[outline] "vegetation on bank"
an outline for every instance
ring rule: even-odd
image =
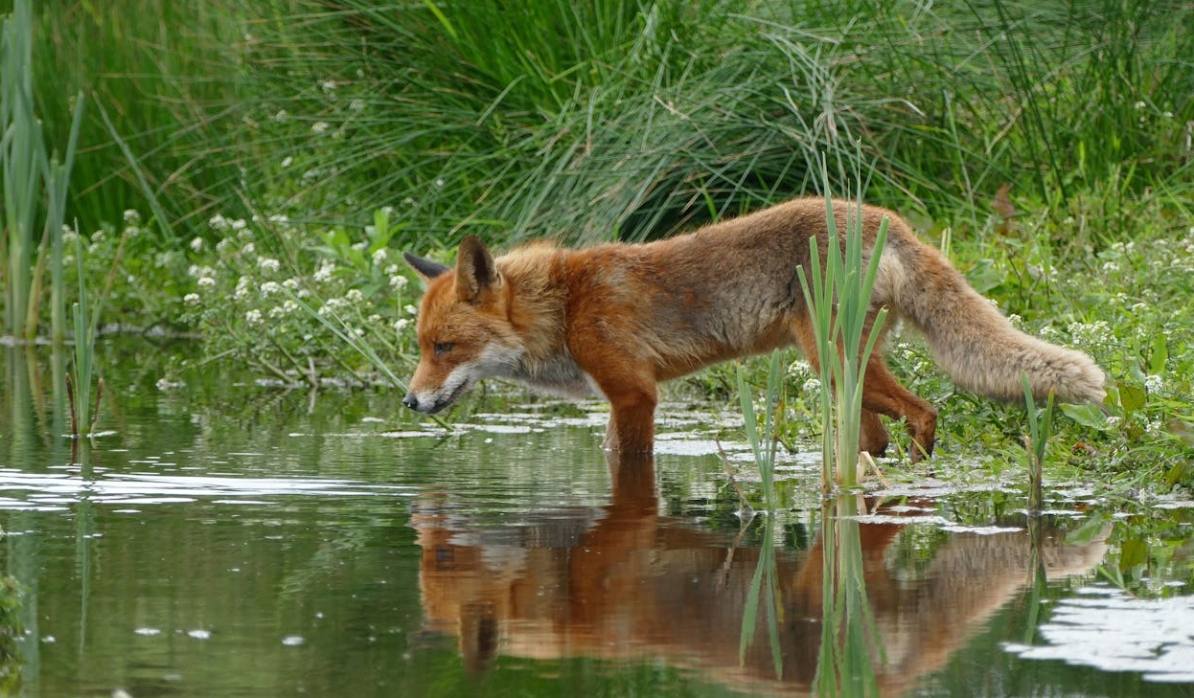
[[[825,155],[833,172],[869,172],[865,198],[897,209],[943,245],[972,282],[1031,332],[1090,352],[1113,378],[1108,414],[1066,408],[1055,458],[1165,485],[1192,483],[1194,336],[1178,310],[1189,306],[1194,258],[1190,179],[1194,125],[1194,7],[1143,0],[978,0],[941,6],[899,0],[803,2],[750,0],[565,3],[443,0],[394,5],[361,0],[80,3],[45,0],[32,17],[32,103],[50,149],[65,152],[80,94],[86,95],[62,238],[63,287],[74,288],[76,255],[83,254],[86,287],[102,298],[100,324],[200,334],[209,358],[241,362],[280,382],[373,381],[376,372],[306,307],[362,339],[401,375],[413,357],[413,308],[419,288],[398,260],[402,249],[451,259],[454,243],[469,232],[503,244],[542,235],[572,243],[653,237],[820,189],[818,162]],[[972,398],[946,383],[915,339],[896,337],[892,364],[914,391],[943,407],[942,446],[983,453],[1018,448],[1023,410]],[[731,366],[686,382],[709,396],[735,384]],[[815,413],[816,393],[789,389],[791,412]],[[0,250],[6,290],[15,282],[10,229]],[[788,419],[789,438],[806,437],[806,419]],[[787,382],[796,387],[815,379],[796,365]],[[853,191],[848,182],[830,180],[834,191]],[[751,363],[759,385],[764,367]]]

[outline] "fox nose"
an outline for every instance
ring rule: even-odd
[[[403,405],[410,409],[417,411],[418,402],[418,398],[412,393],[408,393],[402,401]]]

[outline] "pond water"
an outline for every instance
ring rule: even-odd
[[[746,515],[717,450],[719,439],[749,499],[760,500],[733,414],[701,402],[666,409],[656,458],[610,459],[598,449],[605,415],[600,403],[574,405],[498,395],[472,401],[452,417],[452,433],[403,412],[397,391],[306,390],[259,387],[250,379],[200,368],[173,385],[158,384],[168,363],[189,348],[122,341],[100,347],[106,384],[98,437],[73,457],[49,348],[0,348],[5,365],[0,415],[0,512],[4,572],[21,590],[0,586],[0,694],[35,696],[325,696],[588,695],[706,696],[808,693],[828,662],[821,638],[838,635],[824,574],[831,567],[864,593],[867,670],[882,696],[1189,695],[1194,684],[1194,621],[1188,543],[1193,510],[1176,501],[1146,507],[1073,483],[1047,483],[1045,515],[1029,520],[1015,473],[962,475],[966,464],[938,458],[936,477],[923,469],[822,507],[816,454],[796,454],[781,462],[780,512]],[[742,651],[743,621],[757,572],[766,580],[757,624]],[[852,548],[853,562],[831,564]]]

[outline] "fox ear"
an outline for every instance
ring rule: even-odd
[[[450,267],[428,260],[419,257],[408,252],[404,252],[403,256],[408,265],[418,274],[425,284],[429,283],[433,279],[450,270]]]
[[[495,266],[494,259],[485,245],[477,236],[469,235],[462,240],[458,253],[456,271],[456,290],[458,299],[464,302],[473,302],[486,293],[494,291],[500,286],[501,280]]]

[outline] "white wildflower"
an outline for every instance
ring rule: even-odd
[[[1164,386],[1164,382],[1162,376],[1154,374],[1150,374],[1145,377],[1145,388],[1150,393],[1160,393]]]
[[[221,254],[226,254],[229,250],[232,244],[231,238],[222,238],[216,245],[216,251]]]
[[[256,253],[255,244],[251,242],[245,244],[242,248],[242,254],[247,255],[252,255]]]
[[[336,90],[337,86],[334,80],[324,80],[321,84],[321,89],[326,93],[334,92]]]
[[[205,243],[204,239],[200,237],[196,237],[191,241],[190,246],[193,251],[197,253],[202,251],[204,247]]]
[[[252,284],[252,279],[246,276],[242,276],[238,280],[234,293],[236,298],[242,298],[246,297]]]
[[[267,281],[260,285],[260,291],[262,296],[267,296],[275,294],[281,290],[281,286],[277,282],[271,281]]]
[[[418,310],[416,306],[408,304],[408,305],[404,306],[404,311],[411,315],[417,315]]]
[[[290,167],[293,163],[294,159],[292,156],[286,156],[281,162],[280,164],[283,169]]]
[[[257,309],[251,309],[245,313],[245,320],[251,325],[255,325],[260,323],[262,319],[262,313]]]
[[[358,303],[362,301],[364,297],[361,290],[354,288],[348,290],[345,295],[345,301],[352,303]]]
[[[289,278],[282,281],[282,286],[287,289],[292,291],[298,288],[299,284],[298,280],[293,278]]]
[[[330,298],[316,311],[321,315],[327,315],[333,313],[345,305],[345,299],[339,298]]]
[[[372,254],[372,260],[375,265],[381,265],[388,259],[388,250],[385,248],[380,248]]]
[[[394,322],[393,326],[396,331],[401,332],[407,328],[410,324],[410,319],[400,319]]]
[[[263,270],[270,273],[275,273],[279,271],[280,267],[280,262],[276,259],[265,257],[263,257],[258,260],[258,267]]]
[[[276,122],[282,122],[286,120],[289,116],[287,110],[281,109],[275,113],[272,118]]]
[[[135,226],[141,224],[141,218],[139,212],[134,209],[126,209],[123,214],[123,219],[126,224]]]
[[[229,229],[230,223],[228,219],[221,214],[217,214],[209,219],[209,225],[213,230],[220,231],[225,231]]]
[[[313,278],[316,282],[324,283],[330,280],[334,269],[333,265],[330,262],[324,261],[318,270],[314,273]]]
[[[184,296],[184,302],[188,305],[199,305],[201,301],[201,297],[196,293],[189,293]]]
[[[366,103],[361,98],[356,98],[351,101],[349,106],[352,111],[359,112],[363,111],[366,107]]]
[[[399,275],[395,275],[390,278],[389,284],[391,288],[396,291],[403,289],[408,284],[408,280],[405,276]]]
[[[311,125],[311,132],[318,134],[324,133],[329,127],[328,123],[324,121],[318,121]]]
[[[213,288],[216,284],[215,279],[209,276],[204,276],[199,278],[197,282],[198,286],[202,288]]]

